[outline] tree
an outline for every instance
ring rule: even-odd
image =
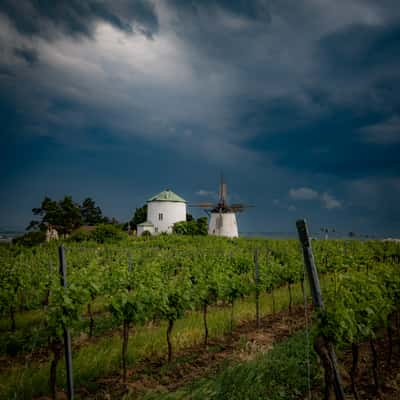
[[[40,207],[32,209],[33,214],[41,217],[41,221],[31,221],[27,229],[38,229],[42,231],[46,230],[49,225],[51,225],[60,233],[64,235],[81,226],[83,222],[82,213],[79,205],[73,201],[71,196],[66,196],[61,200],[57,202],[46,196],[42,202]]]
[[[193,221],[194,219],[192,215],[193,214],[187,213],[186,214],[186,221],[190,222],[188,221]]]
[[[89,197],[85,199],[80,207],[84,224],[92,226],[95,225],[105,222],[105,219],[99,206],[96,206],[96,204],[94,200]]]
[[[78,204],[73,201],[71,196],[65,196],[64,199],[59,202],[62,211],[61,220],[62,224],[59,231],[63,234],[68,234],[83,224],[82,212]]]
[[[129,221],[129,225],[130,224],[132,229],[137,230],[137,225],[147,220],[147,203],[140,208],[136,208],[133,218]]]
[[[58,203],[46,196],[38,208],[33,208],[32,211],[34,215],[43,217],[41,221],[32,220],[26,230],[35,229],[39,229],[42,231],[46,230],[47,226],[50,224],[57,228],[61,222],[61,209]]]

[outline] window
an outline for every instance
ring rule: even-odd
[[[158,233],[158,227],[155,227],[155,233]]]
[[[159,221],[162,221],[163,219],[163,213],[159,213],[158,216]]]

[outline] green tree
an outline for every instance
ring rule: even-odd
[[[192,221],[194,219],[192,215],[193,214],[187,213],[186,216],[186,221]]]
[[[78,204],[74,202],[71,196],[66,196],[61,200],[57,202],[46,196],[39,207],[32,209],[33,214],[41,217],[41,221],[31,221],[27,229],[39,229],[42,231],[46,230],[47,226],[51,225],[60,233],[65,235],[82,225],[83,219],[81,210]]]
[[[133,218],[129,221],[129,225],[130,224],[132,229],[137,230],[137,225],[147,220],[147,204],[146,204],[139,208],[136,208]]]
[[[81,210],[78,204],[73,201],[71,196],[65,196],[64,199],[59,202],[62,211],[61,220],[61,225],[59,230],[61,234],[69,234],[75,229],[82,225],[83,221],[82,214]]]
[[[97,206],[94,200],[89,197],[85,199],[80,207],[82,215],[83,220],[83,224],[92,226],[106,221],[99,206]]]
[[[34,220],[30,222],[29,227],[28,225],[27,230],[34,229],[39,229],[43,231],[46,230],[48,224],[50,224],[57,228],[61,222],[61,213],[62,215],[61,209],[58,203],[50,198],[46,196],[43,200],[40,206],[32,209],[32,213],[36,216],[42,217],[41,221]]]

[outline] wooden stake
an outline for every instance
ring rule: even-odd
[[[317,271],[306,222],[304,219],[296,221],[296,224],[300,242],[301,242],[305,264],[311,291],[312,298],[314,306],[318,308],[324,312],[324,305]],[[343,400],[345,399],[343,387],[340,374],[339,372],[336,354],[331,343],[324,337],[322,338],[326,348],[329,359],[328,368],[332,368],[333,377],[333,386],[335,394],[337,400]]]

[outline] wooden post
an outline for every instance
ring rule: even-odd
[[[254,274],[256,289],[255,293],[256,309],[256,324],[258,330],[260,327],[260,302],[259,277],[259,272],[258,249],[255,249],[254,257],[255,275]]]
[[[70,333],[67,327],[63,325],[64,336],[65,358],[66,362],[67,382],[67,386],[68,400],[73,400],[74,396],[73,383],[72,360],[71,340]],[[60,282],[62,287],[67,288],[66,271],[66,261],[64,247],[62,244],[59,248],[59,255],[60,267],[59,271],[60,275]]]
[[[303,219],[297,221],[296,225],[303,252],[304,260],[307,272],[313,302],[314,306],[318,308],[324,312],[324,307],[318,275],[313,254],[306,221]],[[332,344],[323,336],[323,341],[326,347],[327,353],[333,372],[333,386],[335,394],[337,400],[344,400],[345,398],[341,379],[337,363],[337,358]]]

